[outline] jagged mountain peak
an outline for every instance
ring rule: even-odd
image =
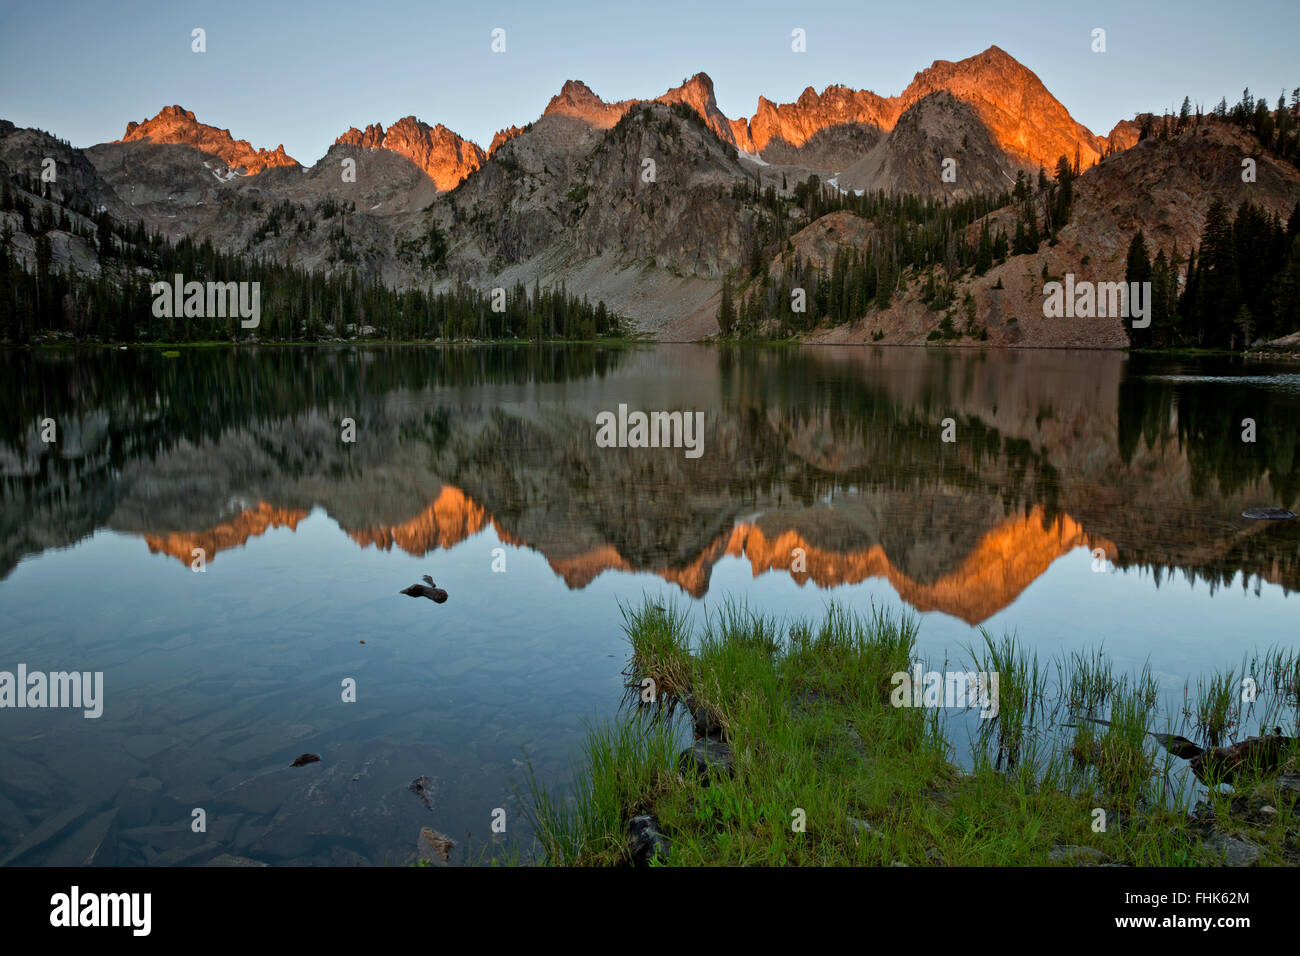
[[[857,90],[837,84],[827,86],[820,94],[811,86],[806,88],[795,103],[778,104],[760,96],[755,113],[747,123],[754,150],[761,151],[774,144],[789,147],[801,147],[817,134],[835,127],[855,126],[886,130],[892,128],[900,111],[893,101],[866,90]]]
[[[683,83],[668,92],[672,93],[677,91],[697,93],[710,97],[714,96],[714,83],[711,77],[704,71],[700,71],[683,81]]]
[[[254,148],[247,140],[235,140],[228,129],[221,129],[199,122],[193,112],[175,104],[161,109],[157,115],[139,122],[129,122],[122,139],[115,142],[145,142],[158,145],[185,145],[221,159],[229,168],[252,175],[269,168],[300,165],[285,152],[283,144],[272,150]]]
[[[568,79],[562,86],[557,98],[566,98],[576,100],[592,100],[604,103],[585,82],[577,79]]]
[[[487,154],[473,142],[465,139],[440,123],[432,126],[413,115],[407,115],[392,123],[386,131],[382,124],[370,124],[362,131],[353,126],[338,138],[335,144],[375,149],[385,149],[399,154],[410,160],[429,176],[440,191],[452,189],[487,160]]]
[[[179,105],[170,105],[162,108],[152,120],[147,118],[138,123],[133,121],[128,122],[124,136],[121,141],[128,141],[139,138],[131,135],[141,126],[160,120],[187,120],[193,123],[197,121],[194,113]]]
[[[559,93],[552,97],[544,111],[543,116],[559,115],[572,117],[598,129],[607,129],[614,126],[635,101],[628,100],[616,103],[607,103],[582,81],[570,79],[565,82]]]
[[[980,53],[956,62],[937,60],[928,68],[918,73],[898,100],[904,110],[932,92],[943,90],[972,105],[999,147],[1022,166],[1051,168],[1062,154],[1073,161],[1077,151],[1083,169],[1092,166],[1104,152],[1106,141],[1073,119],[1066,108],[1049,92],[1036,73],[997,46],[991,46]]]
[[[749,133],[748,123],[744,119],[730,120],[717,106],[713,81],[707,73],[699,72],[657,98],[657,102],[670,105],[682,104],[695,111],[722,141],[743,150],[754,152],[754,146]]]
[[[660,102],[671,104],[680,102],[690,106],[707,119],[709,114],[715,113],[722,116],[717,106],[713,82],[706,72],[698,72],[678,86],[670,89],[664,94],[656,99]]]

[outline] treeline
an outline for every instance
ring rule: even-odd
[[[784,337],[827,323],[840,324],[858,319],[872,308],[887,309],[908,274],[925,274],[922,298],[933,311],[957,310],[956,279],[969,269],[979,276],[1009,256],[1035,251],[1042,241],[1051,241],[1069,219],[1079,162],[1060,157],[1053,179],[1040,167],[1036,183],[1020,171],[1013,192],[952,201],[908,195],[848,194],[823,186],[816,175],[797,185],[788,198],[769,186],[763,193],[747,182],[733,187],[733,198],[759,203],[761,214],[745,275],[724,278],[718,315],[722,336],[772,335],[771,320],[776,322],[775,334]],[[826,215],[845,210],[868,221],[871,234],[863,249],[840,248],[830,262],[818,267],[802,260],[794,249],[789,234]],[[987,213],[1013,204],[1016,211],[1016,231],[1010,237],[1001,226],[990,230]],[[965,332],[976,335],[973,303],[968,296],[961,302]],[[962,335],[945,314],[937,337]],[[973,223],[984,220],[973,240],[967,238]],[[779,269],[764,266],[779,257]],[[791,216],[794,207],[803,211],[800,217]]]
[[[1230,108],[1224,97],[1209,115],[1218,121],[1230,123],[1253,134],[1280,158],[1300,166],[1300,87],[1292,89],[1289,106],[1284,92],[1279,95],[1274,109],[1270,109],[1266,98],[1255,98],[1247,87],[1238,102]],[[1139,125],[1139,139],[1169,139],[1203,123],[1206,118],[1199,103],[1194,107],[1186,96],[1177,115],[1171,112],[1159,117],[1149,114],[1142,115]]]
[[[1144,234],[1140,230],[1130,243],[1126,269],[1127,282],[1151,282],[1152,303],[1151,324],[1147,329],[1130,329],[1130,341],[1135,348],[1193,347],[1238,350],[1260,340],[1269,340],[1300,330],[1300,202],[1285,223],[1248,201],[1241,204],[1233,218],[1224,202],[1217,200],[1210,206],[1199,247],[1189,253],[1185,269],[1176,245],[1168,258],[1161,249],[1152,261]]]
[[[25,174],[0,185],[0,208],[20,216],[17,233],[6,218],[0,233],[0,342],[24,345],[43,335],[62,334],[78,341],[121,342],[152,341],[178,342],[231,340],[256,336],[259,340],[310,341],[357,335],[400,340],[467,339],[589,340],[625,334],[625,322],[602,303],[570,295],[563,286],[542,289],[539,283],[484,293],[463,283],[442,291],[389,289],[371,273],[350,269],[321,274],[255,257],[230,254],[186,236],[175,243],[137,223],[128,227],[70,195],[56,195],[48,185],[35,183]],[[260,283],[260,324],[255,328],[241,329],[239,317],[155,316],[153,282],[171,283],[178,273],[186,281]],[[100,267],[94,276],[56,263],[55,242],[67,256],[80,254],[72,236],[89,242]],[[18,233],[31,237],[32,254],[19,255]],[[290,221],[274,211],[267,229],[276,232]]]

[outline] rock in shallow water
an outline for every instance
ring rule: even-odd
[[[428,827],[423,827],[420,833],[418,843],[418,851],[420,859],[425,859],[435,862],[448,862],[451,850],[456,846],[456,842],[450,838]]]
[[[434,810],[432,798],[436,788],[436,779],[428,776],[423,775],[413,780],[408,786],[408,790],[414,793],[429,810]]]

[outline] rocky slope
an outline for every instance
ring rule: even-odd
[[[1117,318],[1047,318],[1043,316],[1043,269],[1055,277],[1073,273],[1078,281],[1123,282],[1127,247],[1139,228],[1144,232],[1152,259],[1162,249],[1168,258],[1176,246],[1183,256],[1199,244],[1210,205],[1218,198],[1234,210],[1247,199],[1285,221],[1300,198],[1300,170],[1261,153],[1257,140],[1230,124],[1208,121],[1169,140],[1148,139],[1086,171],[1074,183],[1075,198],[1069,222],[1059,233],[1055,244],[1044,243],[1032,254],[1013,256],[981,276],[966,275],[956,283],[959,301],[968,290],[974,298],[976,314],[992,345],[1019,346],[1121,348],[1129,344],[1124,320]],[[924,344],[940,318],[921,302],[920,282],[909,285],[887,310],[870,312],[860,322],[814,333],[812,339],[823,344],[880,341],[890,344]],[[1008,206],[987,216],[992,230],[1015,231],[1016,212]],[[1243,183],[1240,175],[1242,156],[1257,156],[1256,183]],[[972,242],[977,236],[977,225],[967,235]]]
[[[884,139],[836,178],[842,189],[882,189],[890,193],[937,194],[953,198],[1004,192],[1013,185],[1016,167],[999,148],[973,106],[944,90],[926,95],[903,113],[894,127]],[[952,160],[950,181],[943,179],[946,160]]]

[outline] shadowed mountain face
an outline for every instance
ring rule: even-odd
[[[570,589],[583,589],[604,573],[648,572],[702,598],[721,562],[743,561],[755,577],[771,572],[825,590],[879,577],[919,611],[938,610],[975,625],[1010,605],[1061,557],[1081,547],[1118,566],[1182,572],[1220,585],[1240,573],[1292,589],[1300,587],[1300,522],[1253,522],[1239,515],[1251,505],[1295,506],[1298,484],[1294,422],[1300,410],[1300,378],[1268,367],[1062,353],[952,355],[884,349],[753,352],[665,346],[657,349],[519,348],[193,352],[171,361],[153,353],[0,355],[12,398],[0,415],[0,574],[7,576],[24,557],[75,544],[102,528],[140,540],[140,547],[189,565],[197,548],[212,562],[275,528],[293,532],[314,509],[323,509],[355,546],[428,556],[482,533],[540,554]],[[689,459],[680,448],[604,448],[595,443],[597,413],[631,408],[704,412],[703,454]],[[1241,418],[1256,418],[1257,442],[1240,442]],[[54,443],[42,442],[40,422],[48,416],[58,427]],[[355,441],[344,441],[343,419],[355,421]]]

